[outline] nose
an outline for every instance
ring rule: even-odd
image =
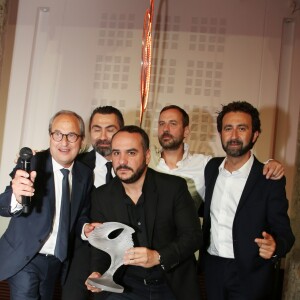
[[[106,140],[107,138],[107,134],[105,130],[102,130],[100,134],[100,139],[102,140]]]
[[[238,129],[236,128],[234,128],[231,133],[232,137],[233,138],[237,138],[238,136]]]
[[[123,153],[124,154],[120,154],[119,157],[119,164],[122,165],[127,165],[128,162],[127,155]]]
[[[163,126],[163,132],[169,132],[169,124],[165,123]]]
[[[68,145],[69,142],[67,138],[67,135],[63,135],[63,137],[61,141],[62,144],[64,145]]]

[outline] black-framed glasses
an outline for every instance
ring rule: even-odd
[[[75,133],[72,132],[67,134],[64,134],[58,131],[54,131],[56,132],[51,132],[50,134],[54,141],[59,142],[63,139],[64,136],[66,136],[68,142],[72,143],[76,142],[81,135],[79,135]]]

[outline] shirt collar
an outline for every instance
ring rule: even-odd
[[[88,149],[88,152],[95,151],[96,159],[96,165],[98,166],[102,166],[106,164],[106,162],[110,161],[108,160],[96,151],[92,145],[90,145]]]
[[[254,160],[254,156],[252,152],[248,160],[242,167],[237,170],[232,172],[232,174],[239,174],[244,177],[248,177],[252,167]],[[227,158],[225,157],[220,166],[219,167],[219,172],[228,172],[225,168],[225,163]]]
[[[184,160],[188,158],[190,154],[189,149],[189,145],[186,143],[184,143],[184,152],[182,160]]]
[[[96,151],[94,149],[96,156],[96,166],[104,166],[108,161],[105,157],[101,155]]]
[[[72,163],[70,167],[66,168],[64,167],[54,160],[53,156],[52,158],[52,162],[53,170],[54,172],[58,170],[60,170],[64,168],[64,169],[68,169],[70,172],[71,173],[73,168],[74,162]]]
[[[181,164],[179,163],[181,162],[188,158],[190,155],[189,149],[189,145],[186,143],[184,143],[184,151],[183,156],[181,160],[177,162],[177,165]],[[156,150],[156,154],[157,154],[159,159],[163,159],[161,155],[163,151],[163,149],[161,148]]]

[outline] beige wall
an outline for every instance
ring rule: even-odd
[[[152,143],[156,143],[156,126],[158,113],[163,106],[170,103],[182,106],[190,113],[192,133],[188,141],[193,151],[217,155],[223,154],[215,127],[215,114],[221,104],[240,99],[253,103],[261,112],[263,133],[256,147],[256,152],[261,161],[271,157],[277,158],[287,165],[288,191],[290,196],[292,187],[297,135],[294,127],[299,117],[299,68],[293,67],[299,61],[299,38],[298,11],[291,15],[290,1],[276,0],[229,1],[213,0],[156,1],[155,14],[153,28],[153,42],[152,77],[148,108],[142,125],[150,135]],[[63,108],[75,110],[87,119],[94,106],[109,104],[116,106],[124,112],[126,123],[138,123],[139,111],[139,85],[142,27],[145,10],[149,5],[148,1],[132,0],[84,0],[12,0],[9,4],[18,10],[16,32],[12,16],[7,37],[7,58],[0,89],[2,117],[0,121],[3,134],[1,138],[0,187],[2,191],[9,180],[8,175],[14,164],[15,155],[22,146],[29,146],[35,149],[47,148],[48,143],[47,128],[49,117],[58,110]],[[6,222],[1,217],[0,226],[4,231]],[[290,22],[285,21],[286,16],[291,18]]]

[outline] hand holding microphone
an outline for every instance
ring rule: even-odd
[[[25,147],[20,150],[21,169],[17,170],[14,177],[12,181],[12,189],[17,201],[22,204],[24,213],[28,213],[30,207],[31,197],[34,193],[33,181],[34,182],[36,175],[35,171],[31,172],[30,163],[31,165],[31,159],[33,154],[30,148]]]

